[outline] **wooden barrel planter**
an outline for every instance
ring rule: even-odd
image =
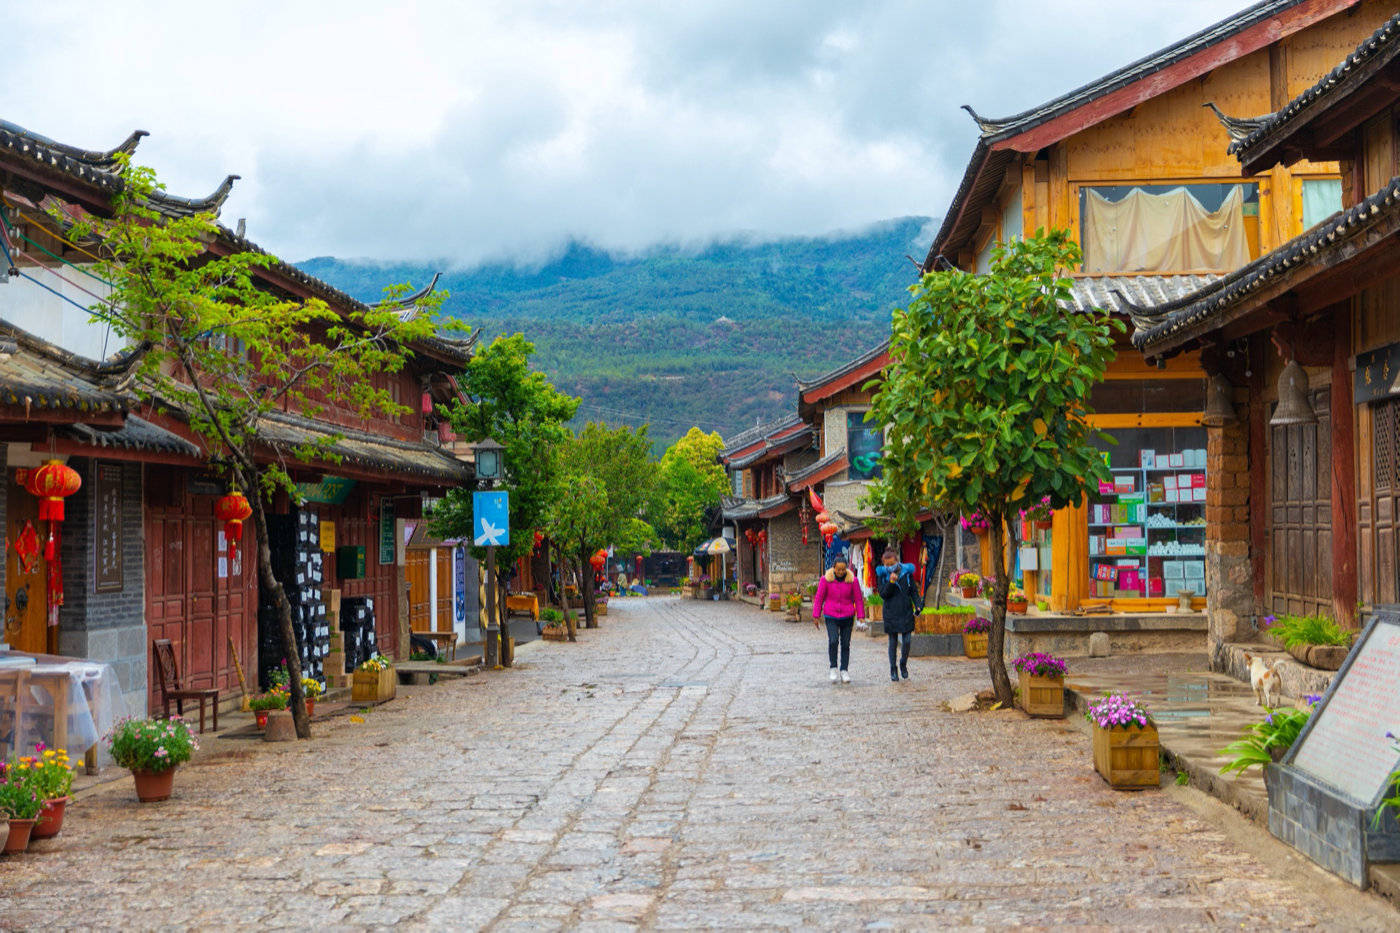
[[[1160,787],[1160,741],[1155,725],[1105,728],[1092,723],[1094,767],[1107,783],[1116,789],[1133,790]]]
[[[766,608],[771,611],[776,612],[782,611],[782,599],[780,595],[770,595],[766,602]]]
[[[391,666],[382,671],[366,670],[356,670],[353,675],[352,684],[352,702],[383,702],[394,698],[396,694],[397,679],[395,669]]]
[[[967,658],[974,659],[986,658],[988,651],[988,641],[989,637],[986,633],[974,634],[964,632],[962,636],[963,640],[964,653]]]
[[[1064,677],[1058,677],[1032,675],[1020,670],[1019,675],[1020,703],[1024,712],[1033,717],[1042,718],[1064,718],[1065,710]]]

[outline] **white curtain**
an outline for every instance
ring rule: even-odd
[[[1091,190],[1086,193],[1083,237],[1086,273],[1171,272],[1236,269],[1249,261],[1249,249],[1243,222],[1243,188],[1236,184],[1217,211],[1208,211],[1184,186],[1160,195],[1148,194],[1137,188],[1115,203]]]

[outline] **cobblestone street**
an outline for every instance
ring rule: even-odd
[[[1109,791],[1092,771],[1088,738],[1069,723],[1030,721],[1016,713],[954,715],[939,710],[940,701],[986,684],[981,661],[914,659],[909,683],[889,683],[883,642],[857,636],[850,687],[827,683],[824,635],[749,607],[657,598],[613,603],[614,611],[575,645],[539,643],[525,647],[516,670],[414,688],[353,724],[347,716],[319,724],[316,740],[211,756],[179,771],[174,800],[138,806],[128,778],[102,785],[76,801],[62,835],[0,865],[0,927],[362,927],[388,925],[515,930],[559,928],[932,928],[950,925],[1097,924],[1128,927],[1393,928],[1397,915],[1268,842],[1268,856],[1238,842],[1233,813],[1187,802],[1183,788],[1136,794]]]

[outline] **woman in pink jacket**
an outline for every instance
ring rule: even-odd
[[[848,671],[852,633],[856,619],[864,619],[864,593],[844,558],[838,558],[819,582],[813,606],[814,623],[824,618],[828,636],[828,650],[830,666],[829,680],[834,683],[839,679],[844,683],[851,683]],[[838,645],[839,649],[839,671],[838,666]]]

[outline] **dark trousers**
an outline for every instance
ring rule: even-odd
[[[828,638],[828,650],[830,666],[835,669],[838,665],[838,646],[839,648],[839,668],[843,671],[848,670],[849,665],[851,641],[854,624],[854,617],[842,618],[828,617],[824,617]]]
[[[911,646],[912,633],[887,633],[889,662],[892,675],[896,672],[896,647],[898,641],[900,649],[898,665],[900,669],[906,668]]]

